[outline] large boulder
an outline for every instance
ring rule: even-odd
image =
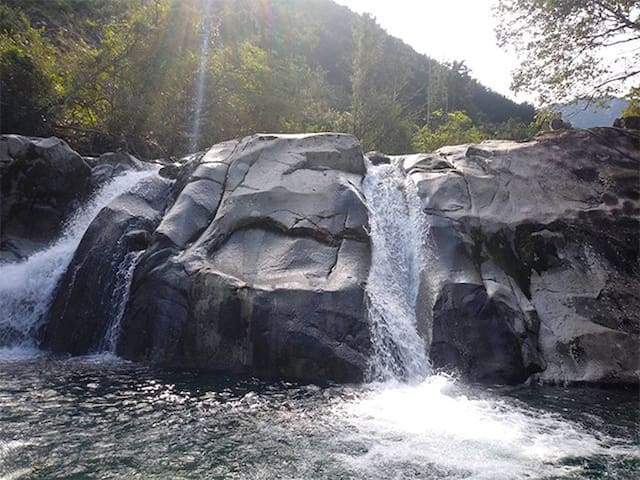
[[[367,370],[371,342],[365,295],[371,259],[367,209],[361,192],[366,161],[355,138],[341,134],[259,135],[222,143],[163,169],[170,181],[157,176],[108,205],[91,224],[53,298],[42,341],[48,349],[76,354],[114,349],[127,358],[175,367],[202,368],[315,381],[361,381]],[[547,133],[527,142],[493,141],[441,149],[435,153],[393,157],[372,153],[373,164],[398,164],[413,181],[429,228],[418,242],[427,248],[416,296],[418,331],[427,341],[434,367],[459,372],[473,381],[515,383],[531,379],[543,382],[638,383],[638,351],[640,327],[639,204],[640,135],[631,131],[613,128]],[[18,249],[10,236],[2,240],[17,251],[50,236],[66,213],[86,192],[67,199],[57,168],[74,176],[86,191],[120,172],[144,167],[123,152],[85,161],[56,140],[6,136],[0,142],[0,168],[10,173],[2,215],[20,215],[8,231],[21,241]],[[62,212],[45,232],[30,231],[25,216],[40,211],[24,199],[43,198]],[[47,195],[31,183],[49,180],[40,170],[54,171]],[[110,337],[120,319],[119,342]]]
[[[63,140],[55,137],[42,138],[8,134],[0,137],[0,261],[14,261],[24,259],[58,237],[72,214],[102,185],[127,171],[134,170],[141,171],[149,166],[125,152],[107,153],[96,159],[82,157]]]
[[[360,146],[353,136],[337,134],[308,135],[258,135],[216,145],[203,156],[188,163],[176,181],[177,199],[158,227],[135,272],[127,311],[123,320],[119,352],[127,358],[149,360],[165,365],[214,369],[311,380],[362,381],[370,342],[362,288],[369,270],[370,248],[365,229],[368,217],[359,191],[365,168]]]
[[[93,165],[92,173],[92,180],[95,185],[102,184],[109,180],[130,170],[142,170],[146,167],[143,162],[126,152],[110,152],[104,154],[92,161]]]
[[[432,253],[429,274],[433,315],[432,359],[437,367],[455,367],[475,380],[520,382],[536,371],[534,378],[546,382],[638,383],[640,318],[640,280],[638,263],[640,135],[610,128],[546,133],[529,142],[488,141],[480,144],[443,148],[433,154],[405,157],[405,168],[416,182],[425,212],[432,218],[431,237]]]
[[[31,250],[30,245],[40,245],[56,237],[60,233],[67,216],[92,192],[91,168],[83,158],[62,140],[54,137],[46,138],[35,138],[16,135],[1,135],[0,140],[0,240],[3,244],[1,250],[11,252],[16,257],[26,256]],[[26,243],[20,241],[26,239]]]

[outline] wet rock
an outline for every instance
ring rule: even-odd
[[[369,160],[372,165],[374,165],[389,164],[391,160],[389,159],[391,158],[381,153],[376,151],[372,151],[367,153],[366,156]]]
[[[102,184],[129,170],[142,170],[146,168],[143,162],[131,155],[125,152],[111,152],[102,155],[96,159],[91,173],[93,182],[97,186]]]
[[[640,116],[629,116],[615,119],[613,126],[619,128],[624,128],[629,129],[640,130]]]
[[[53,300],[43,344],[56,351],[86,353],[98,348],[113,311],[113,291],[119,266],[135,251],[140,254],[124,315],[118,352],[125,357],[173,367],[201,368],[314,381],[361,381],[365,374],[370,345],[364,288],[370,268],[371,249],[367,232],[368,214],[360,192],[365,160],[354,137],[340,134],[259,135],[217,144],[204,154],[194,154],[176,165],[169,182],[156,177],[145,190],[123,196],[101,212],[87,231]],[[456,371],[474,381],[515,384],[524,381],[623,384],[638,383],[640,316],[640,267],[638,262],[640,137],[632,131],[612,128],[550,132],[526,142],[491,141],[398,158],[374,154],[378,162],[399,162],[414,181],[430,227],[420,242],[430,247],[417,298],[418,329],[428,342],[435,368]],[[0,169],[13,168],[9,207],[14,209],[30,181],[25,174],[34,165],[67,167],[89,185],[122,169],[139,168],[134,158],[117,154],[93,161],[94,173],[87,162],[56,141],[5,135],[0,142]],[[2,239],[2,259],[10,262],[28,255],[43,237],[17,222]],[[51,208],[59,208],[65,198],[56,181],[51,182]],[[44,179],[48,170],[37,167],[32,177]],[[34,235],[31,245],[20,235]]]
[[[167,178],[172,180],[177,178],[181,170],[180,165],[165,165],[160,169],[159,173],[162,177]]]

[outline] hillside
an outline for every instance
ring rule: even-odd
[[[557,105],[554,108],[558,111],[562,112],[564,119],[569,122],[575,128],[589,128],[603,126],[612,126],[615,119],[623,116],[623,112],[629,104],[627,101],[620,98],[612,98],[601,103],[588,103],[583,100],[569,104]]]
[[[462,62],[447,66],[420,54],[379,27],[371,17],[360,16],[328,0],[305,0],[303,9],[297,0],[186,0],[179,2],[164,0],[5,0],[0,10],[1,131],[35,135],[58,134],[87,154],[122,147],[143,157],[177,155],[227,139],[259,131],[283,132],[337,130],[357,134],[365,147],[394,153],[412,151],[412,137],[417,128],[434,121],[434,112],[464,110],[475,123],[494,133],[507,121],[529,123],[533,117],[533,106],[519,105],[477,83]]]

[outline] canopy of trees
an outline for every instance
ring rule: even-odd
[[[527,104],[519,105],[477,83],[463,63],[444,65],[417,53],[402,42],[386,34],[371,17],[357,15],[327,0],[305,0],[303,9],[297,0],[4,0],[0,7],[0,131],[35,135],[57,134],[69,140],[77,149],[89,154],[122,147],[142,157],[179,155],[223,140],[256,132],[343,131],[354,133],[362,140],[365,149],[397,153],[412,151],[412,139],[420,127],[434,128],[450,113],[460,111],[476,126],[489,135],[508,123],[530,124],[535,109]]]
[[[517,91],[527,91],[538,94],[541,103],[564,102],[578,98],[587,99],[628,92],[630,87],[639,85],[640,71],[640,0],[500,0],[496,9],[499,19],[499,25],[496,31],[499,44],[513,46],[523,61],[515,74],[512,87]]]
[[[486,136],[478,128],[474,126],[470,117],[463,112],[459,111],[451,112],[445,114],[442,110],[437,110],[434,114],[435,125],[425,125],[417,131],[414,137],[414,146],[420,151],[432,151],[446,145],[455,145],[482,141]]]

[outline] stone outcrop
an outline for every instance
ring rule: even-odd
[[[27,256],[32,250],[56,237],[61,231],[64,222],[68,216],[92,191],[91,168],[83,158],[69,147],[63,140],[54,137],[46,138],[35,138],[16,135],[1,135],[0,140],[0,176],[2,199],[0,206],[0,260],[5,258],[10,260]]]
[[[136,251],[137,263],[121,325],[117,352],[124,357],[172,367],[200,368],[315,381],[363,381],[371,347],[365,293],[371,258],[367,212],[361,188],[366,162],[356,138],[342,134],[261,135],[225,142],[160,170],[165,179],[157,176],[105,208],[89,227],[51,304],[42,345],[55,351],[79,354],[97,351],[113,316],[113,296],[119,268]],[[638,383],[640,318],[640,267],[638,263],[640,196],[640,136],[632,131],[610,128],[549,132],[527,142],[493,141],[441,149],[433,153],[390,158],[376,151],[370,155],[372,165],[399,162],[415,184],[430,228],[418,242],[429,246],[416,301],[419,332],[427,339],[434,366],[480,382],[516,383],[528,380],[547,382]],[[3,180],[3,239],[19,238],[23,252],[52,234],[70,209],[100,183],[125,170],[142,168],[138,160],[122,153],[83,160],[58,140],[5,136],[0,140]],[[28,227],[26,217],[40,212],[58,211],[41,226]]]
[[[123,318],[120,352],[129,358],[146,359],[165,365],[214,369],[317,380],[362,381],[368,347],[368,328],[364,306],[362,285],[366,280],[370,255],[365,229],[367,214],[358,192],[364,170],[364,159],[356,139],[347,135],[324,134],[295,136],[259,135],[215,146],[202,157],[191,162],[177,180],[178,197],[156,231],[135,273],[127,315]]]
[[[623,117],[615,119],[613,126],[619,128],[624,128],[629,129],[640,130],[640,116],[629,116],[627,117]]]
[[[92,166],[91,176],[93,184],[98,185],[103,183],[129,170],[141,170],[146,167],[140,160],[125,152],[110,152],[102,155],[96,159],[86,159]]]
[[[59,236],[70,215],[101,185],[128,170],[141,170],[148,167],[143,162],[124,152],[108,153],[96,158],[83,158],[63,140],[55,137],[41,138],[9,134],[0,136],[0,261],[12,261],[25,258]]]
[[[637,383],[639,366],[640,282],[638,259],[640,176],[640,136],[612,128],[546,133],[529,142],[488,141],[478,145],[446,147],[432,154],[406,157],[403,165],[417,183],[425,212],[432,217],[432,260],[428,282],[432,291],[433,319],[432,357],[436,366],[455,367],[477,380],[522,381],[535,372],[534,379],[549,382]]]

